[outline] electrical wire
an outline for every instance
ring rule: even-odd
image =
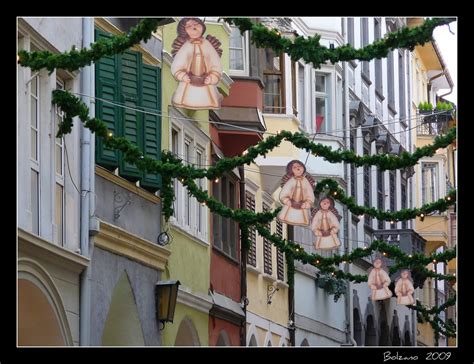
[[[92,99],[101,101],[115,106],[147,114],[179,120],[184,120],[194,122],[198,121],[213,124],[224,125],[238,129],[248,131],[256,132],[255,129],[243,127],[229,123],[207,120],[198,120],[188,117],[174,116],[162,113],[158,113],[155,111],[147,111],[143,109],[153,110],[155,109],[139,106],[133,107],[117,102],[77,92],[72,92],[74,94],[87,97]],[[398,121],[393,121],[397,119],[391,119],[381,120],[383,125],[398,124],[402,121],[410,121],[424,118],[425,115],[420,114],[407,118],[399,118]],[[332,132],[342,132],[360,129],[372,128],[375,126],[357,126],[359,127],[354,127],[342,129],[336,129]],[[324,133],[307,133],[309,136],[326,135],[342,138],[342,136]],[[277,135],[280,134],[266,131],[261,134]],[[400,132],[391,132],[391,134],[397,134],[402,132],[406,132],[411,129],[406,129]],[[444,111],[438,111],[430,115],[435,115],[446,112]]]

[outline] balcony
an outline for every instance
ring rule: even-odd
[[[425,249],[426,240],[420,235],[412,229],[386,229],[384,230],[377,230],[373,233],[376,239],[385,241],[390,244],[399,247],[405,254],[423,253]],[[387,265],[389,266],[393,264],[393,262],[391,259],[387,259]]]

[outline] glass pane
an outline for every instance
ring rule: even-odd
[[[280,71],[280,67],[281,61],[280,63],[280,58],[279,56],[275,56],[273,59],[273,69],[276,71]]]
[[[319,132],[325,131],[326,115],[326,99],[324,98],[317,97],[316,100],[316,131]]]
[[[31,82],[31,94],[35,96],[39,95],[38,94],[38,76],[37,76],[33,78]]]
[[[33,97],[31,97],[31,126],[35,128],[39,127],[38,126],[38,116],[37,103],[37,99]]]
[[[282,111],[281,108],[282,104],[281,85],[281,75],[264,75],[265,91],[264,89],[265,103],[265,111],[274,113],[278,113]]]
[[[63,186],[56,184],[55,199],[55,213],[56,235],[56,241],[59,245],[63,245],[63,205],[64,207],[63,200]]]
[[[228,218],[222,218],[221,221],[222,224],[221,229],[221,234],[223,249],[226,252],[228,252],[228,243],[229,245],[228,238]],[[221,201],[225,204],[227,197],[228,199],[227,189],[228,191],[227,186],[228,182],[227,178],[223,177],[222,180],[222,194],[221,196],[223,200]]]
[[[243,37],[241,34],[239,29],[237,28],[232,27],[232,31],[230,39],[230,47],[234,48],[238,48],[242,49],[243,47]]]
[[[243,57],[243,51],[239,49],[231,49],[230,52],[230,69],[237,70],[244,70]]]
[[[323,75],[316,74],[316,92],[326,92],[326,85],[325,80],[326,82],[326,77]]]
[[[62,148],[60,145],[56,144],[55,147],[55,155],[56,172],[57,174],[62,176],[63,174],[63,163],[62,152]]]
[[[31,128],[31,158],[36,161],[38,159],[37,152],[37,131]]]
[[[236,256],[236,238],[237,240],[236,233],[236,224],[233,220],[229,220],[230,226],[229,225],[230,231],[230,237],[229,245],[230,255],[235,258]],[[233,209],[236,207],[235,200],[236,200],[235,191],[235,186],[233,183],[229,183],[229,207]]]
[[[179,153],[178,152],[178,133],[177,131],[173,129],[172,132],[172,152],[175,154]]]
[[[39,189],[38,182],[39,176],[37,171],[31,170],[31,202],[32,224],[32,230],[34,234],[39,234]]]
[[[221,217],[218,214],[214,213],[212,214],[213,218],[213,232],[214,246],[220,248],[221,250],[222,246],[220,235],[220,229],[219,229]],[[220,187],[221,183],[213,183],[213,197],[220,201],[221,201],[220,191]]]

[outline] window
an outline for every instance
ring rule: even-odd
[[[407,123],[405,119],[406,119],[406,108],[405,85],[405,71],[404,56],[404,52],[403,50],[399,50],[398,66],[399,86],[399,116],[402,122],[403,121],[406,125]]]
[[[104,121],[108,129],[116,136],[124,137],[138,147],[143,154],[157,160],[161,157],[161,118],[157,115],[161,114],[161,71],[159,67],[146,64],[141,52],[128,50],[120,54],[102,57],[96,64],[95,71],[95,82],[97,99],[96,108],[96,117]],[[135,183],[139,181],[140,186],[154,193],[160,186],[160,175],[143,172],[134,165],[127,163],[123,157],[122,153],[106,148],[101,138],[96,138],[96,163],[110,170],[119,169],[119,175]],[[96,39],[110,39],[111,34],[96,30]],[[134,108],[144,108],[153,113],[143,113],[135,111]],[[113,104],[124,104],[130,108],[125,109]]]
[[[55,157],[54,159],[55,167],[55,234],[54,241],[58,244],[62,246],[64,245],[64,216],[65,212],[64,203],[64,146],[63,147],[64,138],[57,138],[55,137],[58,131],[60,123],[64,120],[64,112],[57,107],[55,107],[55,125],[54,134],[55,140]],[[58,78],[56,82],[56,89],[64,90],[64,82]]]
[[[236,75],[248,76],[248,62],[247,60],[248,56],[247,51],[248,47],[247,36],[247,32],[243,35],[241,34],[239,29],[235,27],[231,27],[231,31],[229,51],[229,70],[231,74]]]
[[[361,18],[361,48],[367,46],[369,43],[369,31],[368,18]],[[362,61],[362,72],[368,80],[370,78],[369,65],[369,61]]]
[[[295,116],[299,115],[298,114],[297,105],[297,97],[296,90],[297,86],[296,71],[297,63],[293,61],[291,63],[291,78],[292,90],[291,88],[292,96],[292,111]]]
[[[30,120],[31,146],[30,144],[31,151],[30,155],[31,175],[31,202],[32,224],[32,232],[39,235],[39,219],[40,199],[39,194],[40,190],[39,185],[39,172],[40,170],[39,165],[40,161],[39,154],[40,111],[39,107],[40,103],[39,78],[37,74],[30,82]]]
[[[384,200],[385,196],[384,183],[384,172],[382,171],[378,168],[377,171],[377,208],[382,211],[386,210],[385,209],[385,205]],[[378,229],[384,229],[384,221],[382,220],[378,220]]]
[[[237,259],[237,250],[238,226],[236,222],[229,218],[225,218],[217,214],[213,213],[214,247],[226,254],[234,259]],[[229,208],[235,209],[237,205],[236,184],[236,178],[232,177],[229,175],[224,175],[219,182],[213,182],[213,196]]]
[[[406,209],[407,207],[407,180],[406,176],[402,175],[401,178],[401,209]],[[402,229],[407,229],[408,227],[408,223],[405,219],[403,222],[402,220]],[[404,174],[403,171],[402,174]]]
[[[363,167],[364,179],[364,206],[369,207],[370,207],[371,195],[371,167],[369,166],[365,166]],[[364,141],[363,150],[364,156],[366,156],[370,155],[370,143],[368,143],[365,139]],[[366,215],[364,220],[365,224],[371,226],[372,221],[372,217],[368,215]]]
[[[307,121],[305,119],[305,67],[301,63],[297,63],[298,65],[298,117],[302,125],[307,132],[311,132],[311,126],[307,125]]]
[[[393,212],[397,211],[396,210],[396,171],[390,171],[389,173],[390,193],[390,210]]]
[[[330,81],[330,76],[327,74],[319,73],[315,73],[314,84],[314,97],[315,101],[314,105],[315,111],[315,129],[316,133],[327,133],[332,130],[331,126],[330,103],[330,92],[331,88]]]
[[[389,51],[388,53],[387,60],[387,84],[388,102],[389,108],[390,106],[393,111],[395,111],[395,103],[394,82],[394,58],[393,51]]]
[[[401,123],[400,124],[400,142],[402,146],[406,149],[408,149],[407,144],[407,127]]]
[[[284,255],[278,248],[276,249],[277,253],[277,279],[283,281],[284,279]],[[276,234],[281,237],[283,237],[283,224],[278,219],[276,222]]]
[[[362,80],[361,87],[361,98],[363,103],[368,107],[370,107],[370,99],[369,84],[364,80]]]
[[[343,92],[342,79],[343,78],[338,75],[336,77],[336,127],[335,129],[340,131],[334,134],[337,134],[340,138],[344,137],[344,136],[343,129],[344,131],[343,122],[343,102],[342,104],[343,96]]]
[[[283,54],[275,55],[272,49],[264,48],[264,66],[263,75],[265,88],[264,89],[264,112],[271,113],[285,113],[284,84],[284,67]]]
[[[264,237],[263,241],[264,269],[264,273],[271,275],[272,273],[272,245],[270,241]],[[268,205],[264,203],[262,204],[263,210],[263,212],[267,212],[271,210],[270,209]],[[268,222],[266,227],[270,232],[271,228],[270,222]]]
[[[382,66],[382,59],[375,59],[375,91],[380,94],[378,95],[383,95]],[[375,41],[381,39],[381,27],[380,20],[376,18],[374,20],[374,35]]]
[[[379,120],[383,120],[383,108],[382,101],[376,94],[375,103],[375,111],[376,115]]]
[[[251,245],[248,251],[247,259],[247,263],[252,266],[256,267],[256,232],[255,228],[250,228],[249,231],[249,238]],[[255,196],[251,193],[247,191],[246,194],[246,209],[251,210],[249,211],[255,212]]]
[[[172,222],[190,234],[205,242],[208,240],[208,220],[209,218],[207,206],[201,204],[193,197],[188,194],[187,188],[182,185],[176,178],[173,180],[175,193],[174,212]],[[207,165],[207,155],[204,138],[199,134],[200,132],[197,128],[191,127],[184,129],[184,125],[175,117],[182,117],[177,112],[171,109],[170,114],[172,118],[170,145],[172,153],[183,160],[183,164],[198,167],[203,167]],[[207,180],[200,179],[195,181],[201,189],[207,190]]]
[[[350,171],[351,179],[350,183],[351,185],[351,195],[355,200],[356,196],[357,176],[356,167],[353,162],[350,165]],[[350,134],[350,150],[354,152],[356,152],[356,142],[357,134],[355,129],[351,129]]]
[[[354,36],[354,18],[347,18],[347,34],[348,42],[351,46],[355,47]]]
[[[421,183],[422,187],[422,204],[432,203],[437,200],[439,195],[438,190],[439,190],[438,183],[438,163],[422,163],[422,179]]]
[[[172,128],[171,144],[171,148],[172,152],[175,156],[180,157],[179,144],[179,132],[176,128]],[[175,201],[173,211],[174,209],[173,215],[176,219],[180,214],[180,208],[181,208],[178,203],[178,198],[176,198]],[[176,196],[177,197],[178,197],[179,185],[178,179],[174,179],[174,189]]]
[[[355,91],[355,72],[354,68],[350,65],[349,64],[348,71],[348,86],[354,93]]]

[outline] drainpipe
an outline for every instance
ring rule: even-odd
[[[351,283],[348,283],[346,288],[345,299],[346,335],[346,345],[350,345],[357,346],[357,344],[353,338],[353,318],[352,320],[353,306],[351,292]],[[349,126],[350,124],[346,118],[349,114],[348,105],[348,86],[347,84],[348,74],[346,62],[343,62],[343,99],[342,103],[343,111],[343,118],[345,126],[343,129],[345,130],[344,141],[344,149],[347,149],[348,145],[350,145],[348,141],[350,137]],[[349,253],[350,248],[349,233],[349,228],[350,224],[349,219],[349,214],[347,208],[344,208],[343,213],[345,222],[344,237],[344,247],[345,253]],[[346,163],[344,170],[344,180],[348,181],[348,171],[349,165]],[[350,273],[350,265],[345,263],[344,269],[345,273]]]
[[[247,257],[248,251],[244,247],[242,238],[240,242],[241,246],[241,254],[240,258],[241,262],[240,266],[241,292],[241,298],[242,308],[244,312],[245,316],[245,321],[241,324],[240,333],[240,346],[247,346],[246,339],[246,309],[248,300],[247,297],[247,291],[246,268]],[[238,167],[240,179],[240,208],[244,209],[246,205],[245,190],[245,174],[243,165]]]
[[[94,139],[90,131],[81,124],[81,203],[80,212],[81,216],[80,221],[80,244],[81,254],[88,258],[92,257],[89,248],[89,244],[90,216],[92,216],[95,203],[94,200]],[[91,268],[89,264],[80,276],[80,315],[79,319],[80,331],[80,346],[87,346],[91,345],[90,341],[91,297]],[[81,77],[81,93],[87,95],[94,95],[94,65],[82,68]],[[83,38],[83,48],[89,48],[94,39],[94,20],[91,16],[82,18]],[[90,110],[89,115],[94,116],[94,110],[89,98],[82,95],[82,100]]]

